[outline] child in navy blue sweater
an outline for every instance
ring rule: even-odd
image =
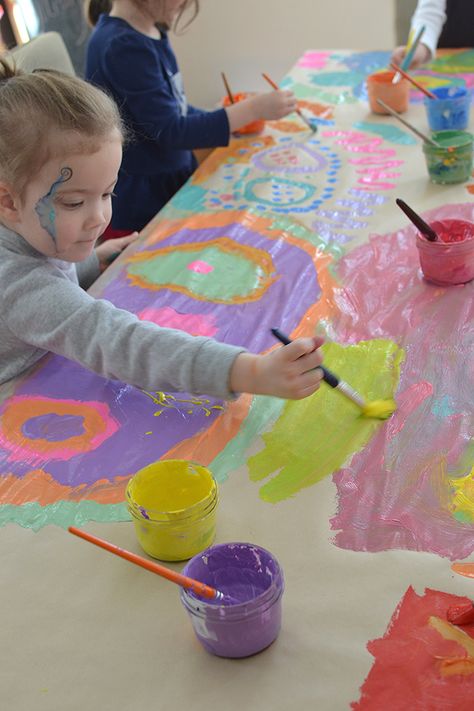
[[[280,119],[296,109],[296,100],[292,92],[279,90],[256,95],[228,107],[210,111],[204,111],[188,105],[176,59],[168,39],[167,31],[189,7],[199,8],[196,0],[90,0],[88,7],[89,18],[96,26],[90,38],[87,55],[86,78],[107,91],[116,101],[131,135],[125,148],[113,205],[112,229],[123,233],[141,229],[146,225],[193,173],[197,164],[192,149],[226,146],[232,132],[257,119]]]

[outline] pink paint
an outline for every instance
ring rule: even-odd
[[[426,279],[436,284],[445,286],[464,284],[474,279],[474,224],[467,221],[455,219],[439,220],[430,223],[439,238],[437,241],[428,241],[417,232],[416,243],[418,249],[421,268]]]
[[[368,137],[364,132],[333,130],[322,133],[326,137],[336,137],[335,143],[343,146],[347,151],[359,153],[363,152],[372,154],[366,157],[348,159],[350,164],[368,166],[355,171],[359,174],[364,174],[357,181],[360,190],[386,190],[395,188],[397,184],[385,180],[389,178],[395,178],[400,176],[401,172],[387,172],[387,169],[401,165],[405,162],[395,158],[397,152],[393,149],[379,149],[384,139],[377,137]]]
[[[474,549],[474,529],[456,519],[452,512],[452,493],[448,478],[462,474],[461,464],[473,431],[472,393],[474,389],[474,370],[472,366],[472,351],[465,341],[474,321],[474,302],[472,284],[455,288],[440,288],[427,284],[417,266],[415,227],[409,226],[392,234],[370,237],[370,242],[353,250],[338,262],[336,276],[342,285],[334,293],[334,301],[340,315],[334,317],[334,328],[340,342],[352,343],[373,338],[390,338],[406,351],[397,396],[400,410],[380,428],[365,449],[354,456],[347,466],[334,476],[339,498],[338,512],[332,521],[336,545],[353,550],[377,551],[395,548],[433,552],[453,559],[466,557]],[[446,205],[423,215],[428,222],[455,215],[460,219],[474,221],[473,203],[459,205]],[[451,404],[444,416],[432,403],[445,400]]]
[[[212,337],[217,332],[218,328],[212,315],[200,314],[180,313],[169,307],[157,308],[159,309],[149,307],[143,310],[137,314],[140,319],[152,322],[162,327],[175,328],[196,336],[205,336]]]
[[[394,613],[383,637],[369,642],[367,648],[374,658],[374,663],[362,687],[360,700],[351,704],[352,711],[377,711],[381,709],[394,710],[427,711],[436,709],[446,711],[471,711],[474,694],[474,673],[447,674],[444,669],[449,668],[449,664],[467,657],[467,651],[459,642],[445,637],[431,622],[432,618],[445,620],[450,605],[465,604],[468,599],[426,588],[424,595],[417,595],[413,588],[409,587]],[[463,627],[468,644],[474,639],[474,623]]]
[[[214,267],[208,263],[202,260],[195,260],[187,265],[187,267],[190,271],[194,271],[195,273],[199,273],[206,274],[212,272],[214,269]],[[225,199],[231,199],[232,195],[228,196],[221,196]]]
[[[409,416],[418,408],[425,399],[432,396],[433,392],[433,388],[432,384],[426,381],[421,381],[412,385],[403,392],[397,394],[397,409],[390,419],[387,423],[387,438],[391,439],[403,429]]]
[[[312,69],[324,69],[327,65],[330,54],[329,52],[311,51],[307,51],[299,60],[296,66],[301,67]]]

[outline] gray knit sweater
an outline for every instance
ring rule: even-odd
[[[146,390],[166,390],[232,398],[229,388],[229,373],[235,357],[246,349],[219,343],[207,337],[194,337],[177,330],[160,327],[152,323],[142,321],[127,311],[116,307],[106,300],[94,298],[84,291],[99,275],[98,259],[94,254],[82,263],[74,264],[42,256],[19,235],[0,225],[0,383],[4,383],[26,370],[49,351],[62,355],[107,378],[117,379]]]

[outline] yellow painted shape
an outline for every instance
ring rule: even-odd
[[[462,520],[467,523],[470,522],[474,523],[474,466],[470,473],[464,477],[450,479],[449,482],[454,492],[451,504],[452,510],[454,513],[462,516]]]
[[[263,434],[264,448],[248,460],[249,473],[251,481],[260,481],[269,476],[274,475],[260,490],[260,497],[267,502],[275,503],[291,496],[340,469],[355,453],[363,448],[382,424],[380,420],[363,417],[359,408],[337,391],[322,383],[318,391],[312,396],[303,400],[287,402],[280,417],[270,432]],[[346,381],[368,401],[393,398],[400,376],[400,365],[404,358],[404,352],[390,340],[378,339],[347,346],[331,343],[323,345],[324,364]]]
[[[461,646],[467,655],[453,657],[443,658],[440,663],[440,671],[443,676],[462,675],[466,676],[474,674],[474,639],[465,632],[454,625],[443,619],[433,615],[429,619],[429,624],[446,640],[455,642]]]

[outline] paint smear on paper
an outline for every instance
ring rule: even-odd
[[[260,490],[260,498],[273,503],[289,497],[336,471],[358,451],[362,449],[378,429],[383,426],[380,420],[362,418],[358,408],[338,392],[322,383],[320,389],[311,397],[304,400],[287,402],[280,417],[271,431],[263,435],[264,449],[248,460],[251,481],[258,481],[273,476]],[[333,343],[323,346],[324,363],[365,397],[367,401],[392,398],[397,388],[403,352],[393,342],[380,339],[346,347]]]
[[[381,136],[384,140],[401,145],[413,145],[417,143],[417,141],[412,135],[396,126],[385,124],[361,121],[354,124],[354,128]]]
[[[364,450],[353,456],[349,467],[343,467],[334,477],[338,492],[338,512],[332,521],[337,545],[353,550],[377,551],[391,548],[428,551],[454,559],[462,559],[474,550],[474,527],[469,507],[461,503],[461,490],[453,502],[453,479],[466,476],[473,466],[472,451],[468,457],[473,429],[472,393],[474,386],[472,360],[474,349],[472,283],[462,287],[438,288],[425,282],[420,271],[413,227],[406,227],[394,233],[381,236],[372,235],[368,243],[351,251],[337,263],[337,273],[344,287],[334,293],[341,315],[334,320],[335,333],[345,342],[377,336],[392,339],[403,345],[406,355],[399,389],[400,409],[389,421],[387,428],[377,431]],[[474,209],[472,204],[444,205],[423,215],[428,222],[451,217],[473,221]],[[458,484],[465,494],[470,482],[458,480]]]
[[[460,629],[445,620],[449,606],[469,602],[466,598],[428,589],[420,597],[410,586],[394,613],[383,637],[369,642],[367,648],[375,659],[373,666],[362,687],[360,700],[351,704],[352,711],[378,711],[385,709],[392,711],[425,711],[441,709],[445,711],[471,711],[474,695],[474,669],[472,664],[474,648],[474,622]]]
[[[453,489],[452,508],[454,517],[460,521],[467,524],[474,524],[474,466],[470,473],[464,477],[450,479],[450,483]]]

